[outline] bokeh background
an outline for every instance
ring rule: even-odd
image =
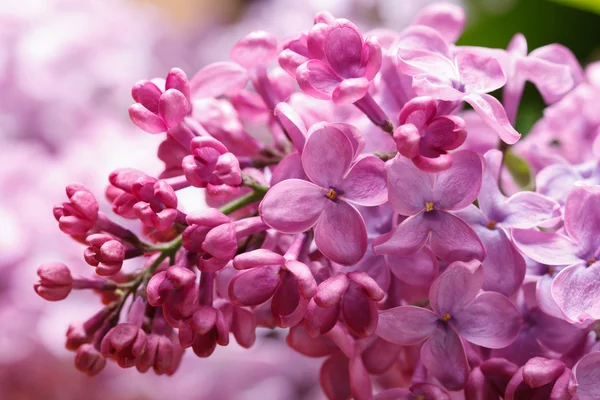
[[[135,400],[175,398],[180,400],[229,399],[323,399],[318,384],[319,361],[297,355],[284,344],[285,332],[263,331],[252,350],[242,350],[234,342],[226,348],[219,348],[209,360],[186,356],[178,373],[170,378],[119,369],[111,363],[98,377],[88,378],[73,368],[73,354],[64,349],[64,335],[69,322],[82,320],[99,306],[93,297],[75,294],[61,303],[49,304],[37,297],[32,289],[37,266],[43,261],[62,261],[76,271],[89,272],[81,257],[82,247],[61,233],[51,214],[53,204],[63,201],[65,184],[83,182],[101,197],[108,173],[118,167],[136,167],[155,174],[161,169],[155,154],[158,139],[138,130],[127,117],[131,86],[139,79],[165,76],[171,66],[182,67],[190,76],[207,63],[227,58],[231,45],[253,29],[269,30],[284,38],[309,28],[315,12],[323,9],[356,22],[365,32],[377,26],[399,30],[408,25],[417,12],[432,0],[0,0],[0,400]],[[466,8],[469,16],[467,29],[459,44],[505,47],[515,32],[525,33],[531,49],[554,42],[570,47],[583,64],[600,58],[600,0],[452,0]],[[541,115],[543,103],[536,92],[528,86],[517,123],[518,130],[524,134]]]

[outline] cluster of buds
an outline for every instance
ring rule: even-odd
[[[181,69],[172,69],[165,80],[140,81],[131,92],[136,103],[128,109],[133,122],[145,132],[165,136],[156,154],[166,165],[157,178],[132,168],[113,171],[106,194],[116,215],[140,222],[138,235],[101,213],[95,196],[82,185],[67,186],[68,201],[53,209],[61,230],[86,245],[84,260],[95,269],[95,278],[74,277],[64,263],[43,264],[39,269],[35,292],[48,301],[64,300],[72,290],[91,290],[101,295],[102,308],[86,322],[69,326],[66,347],[76,352],[75,367],[90,375],[100,373],[109,358],[121,367],[166,374],[174,373],[187,347],[200,357],[208,357],[233,338],[244,348],[255,344],[258,327],[287,330],[286,344],[307,357],[324,357],[319,383],[329,399],[491,399],[544,398],[594,400],[599,392],[600,346],[600,120],[589,107],[600,99],[600,66],[592,65],[584,71],[567,48],[551,44],[527,54],[525,38],[518,34],[506,50],[454,45],[466,20],[461,8],[439,3],[426,8],[406,30],[363,33],[351,22],[321,11],[310,30],[282,44],[268,32],[253,32],[235,44],[228,60],[203,67],[190,81]],[[544,115],[525,139],[513,127],[526,80],[533,82],[549,105]],[[204,194],[208,207],[197,209],[180,190]],[[488,94],[503,87],[502,101]],[[138,268],[122,272],[125,259]]]

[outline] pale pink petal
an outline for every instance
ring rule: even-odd
[[[316,224],[327,202],[331,202],[325,196],[326,190],[306,181],[297,179],[290,179],[281,182],[269,189],[259,207],[259,212],[265,223],[271,227],[285,233],[298,233],[309,229]]]
[[[413,255],[423,247],[429,237],[429,229],[424,220],[423,212],[408,218],[404,221],[392,231],[377,238],[373,241],[374,252],[378,255],[391,255],[404,257]]]
[[[533,192],[519,192],[509,198],[505,205],[505,212],[509,215],[501,222],[504,227],[510,227],[527,229],[539,226],[548,221],[553,220],[560,221],[561,215],[560,205],[552,199],[543,195]]]
[[[468,150],[464,150],[452,154],[452,166],[448,169],[437,174],[434,190],[435,208],[442,210],[458,210],[466,207],[476,199],[481,186],[483,170],[483,164],[480,156],[476,153]]]
[[[336,87],[332,93],[332,99],[335,104],[351,104],[363,98],[368,92],[370,83],[365,77],[355,78],[345,79]]]
[[[345,78],[353,78],[357,77],[357,71],[360,66],[363,47],[363,39],[361,34],[356,26],[347,20],[337,20],[328,27],[326,39],[324,44],[325,56],[329,64],[338,75]]]
[[[508,144],[513,144],[517,142],[521,136],[512,126],[501,103],[497,99],[490,95],[486,94],[472,94],[464,97],[464,100],[469,103],[487,125],[496,131],[501,139]]]
[[[302,153],[302,161],[304,169],[308,177],[314,182],[320,186],[327,189],[332,188],[339,189],[343,178],[352,163],[354,154],[351,142],[342,132],[337,129],[325,126],[313,132],[309,135]]]
[[[432,337],[424,343],[421,349],[421,361],[431,375],[441,382],[445,388],[452,391],[461,390],[465,386],[468,376],[469,369],[465,350],[460,338],[453,329],[446,327],[438,327],[434,332]]]
[[[483,268],[476,266],[477,262],[475,261],[470,263],[454,262],[435,280],[430,289],[430,303],[433,310],[436,314],[441,315],[448,313],[452,316],[457,315],[476,297],[482,287],[484,275]]]
[[[226,94],[234,93],[242,89],[246,85],[248,78],[247,70],[238,63],[226,62],[216,62],[205,67],[198,71],[190,82],[192,97],[200,97],[204,98],[217,97]]]
[[[287,261],[283,256],[267,249],[257,249],[249,252],[239,254],[234,258],[233,263],[234,268],[241,270],[264,266],[271,265],[276,265],[281,266]]]
[[[337,203],[327,200],[322,214],[315,227],[315,243],[318,249],[327,257],[333,261],[345,265],[352,265],[357,263],[365,254],[368,242],[365,224],[359,212],[351,205],[343,201]]]
[[[532,259],[541,263],[554,266],[557,265],[568,265],[582,261],[577,255],[578,249],[577,245],[571,241],[568,237],[554,232],[544,232],[531,229],[520,229],[514,228],[510,230],[513,242],[519,250]]]
[[[230,59],[248,69],[268,65],[277,55],[277,39],[273,34],[263,31],[253,31],[235,44],[230,52]]]
[[[558,305],[569,320],[574,323],[579,322],[590,322],[594,320],[600,319],[600,262],[595,262],[591,266],[577,265],[573,265],[563,269],[555,278],[552,285],[552,294]]]
[[[484,260],[486,256],[485,248],[476,233],[469,225],[459,218],[447,212],[441,211],[435,211],[428,213],[424,213],[423,217],[431,234],[429,244],[430,248],[435,255],[445,261],[451,262],[455,261]]]
[[[442,76],[431,74],[423,73],[413,76],[412,88],[418,96],[430,96],[435,99],[446,101],[458,101],[464,98],[465,94],[454,87],[454,81],[449,78],[446,78]]]
[[[130,106],[128,111],[130,118],[134,124],[144,131],[149,133],[156,134],[165,132],[167,128],[165,124],[159,116],[153,113],[146,108],[140,103],[137,103]]]
[[[393,209],[398,213],[402,215],[409,216],[414,215],[425,209],[425,201],[433,201],[433,185],[434,175],[430,174],[419,169],[409,160],[404,157],[397,156],[391,161],[386,164],[388,179],[389,202]]]
[[[491,92],[503,86],[506,82],[506,77],[499,63],[496,58],[476,52],[475,51],[461,51],[457,53],[455,59],[460,75],[460,81],[464,86],[466,94],[478,94]]]
[[[382,51],[382,47],[377,36],[370,36],[365,42],[362,53],[361,62],[364,66],[364,77],[370,81],[373,80],[381,68],[383,56]]]
[[[295,149],[301,153],[304,147],[307,133],[305,125],[299,114],[288,104],[284,102],[280,102],[276,107],[274,111],[274,115],[281,123],[285,129],[288,135],[291,139]]]
[[[487,292],[478,296],[465,308],[457,314],[452,316],[451,323],[455,324],[457,330],[464,339],[472,343],[489,348],[502,348],[507,346],[515,340],[520,331],[522,323],[521,315],[514,304],[506,297],[501,294],[493,292]]]
[[[402,345],[414,345],[420,343],[434,334],[439,317],[428,309],[412,306],[402,306],[393,308],[380,312],[377,327],[375,334],[380,337],[390,342]]]
[[[271,298],[280,284],[280,279],[279,274],[280,266],[270,266],[268,267],[256,268],[240,272],[234,276],[229,286],[229,296],[234,303],[239,305],[252,306],[262,304]]]
[[[579,246],[583,250],[592,254],[596,253],[600,248],[600,207],[600,187],[596,186],[576,186],[570,192],[565,205],[565,217],[564,219],[565,229],[569,237],[573,239]]]
[[[318,60],[312,59],[299,66],[296,71],[296,78],[301,89],[308,94],[318,99],[327,100],[331,99],[335,88],[339,85],[342,80],[328,65]]]
[[[413,25],[424,25],[434,29],[440,32],[441,36],[449,42],[453,43],[459,38],[463,30],[466,18],[464,10],[460,7],[453,4],[440,2],[432,4],[426,7],[417,15],[413,21]]]
[[[289,154],[280,161],[272,170],[271,182],[271,186],[273,186],[280,182],[290,179],[297,179],[308,180],[308,179],[302,165],[301,155],[296,151]]]
[[[354,204],[366,206],[376,206],[387,202],[388,197],[387,192],[387,183],[385,167],[385,163],[378,158],[373,156],[366,156],[354,164],[344,179],[340,188],[343,192],[343,197]]]
[[[595,400],[600,398],[600,352],[592,352],[583,357],[573,368],[573,372],[577,383],[577,398],[580,400]]]

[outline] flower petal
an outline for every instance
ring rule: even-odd
[[[480,156],[476,153],[471,151],[466,150],[457,152],[452,154],[452,166],[448,169],[437,174],[434,189],[435,209],[446,210],[465,208],[475,200],[479,192],[481,186],[483,171],[483,164]]]
[[[433,183],[434,175],[430,174],[419,169],[409,160],[404,157],[398,155],[390,162],[386,164],[388,179],[389,202],[393,209],[398,213],[402,215],[409,216],[414,215],[425,209],[425,201],[433,201]]]
[[[490,95],[486,94],[480,94],[478,95],[472,94],[464,97],[464,100],[469,103],[487,125],[488,125],[497,132],[500,138],[507,144],[513,144],[517,142],[521,136],[512,126],[501,103],[497,99]]]
[[[355,334],[360,337],[366,337],[372,334],[376,330],[378,319],[378,312],[376,303],[367,297],[366,295],[357,284],[351,283],[344,294],[341,305],[341,311],[345,322],[349,329]]]
[[[507,346],[515,340],[520,331],[522,323],[521,315],[514,304],[506,297],[501,294],[493,292],[487,292],[478,296],[464,309],[458,314],[451,319],[456,325],[457,330],[464,339],[472,343],[489,348],[502,348]]]
[[[560,265],[569,265],[581,261],[576,255],[578,251],[578,247],[566,236],[553,232],[544,232],[531,229],[520,229],[514,228],[510,230],[513,242],[519,250],[532,259],[541,263],[553,266]]]
[[[600,262],[596,262],[587,268],[580,264],[570,266],[562,270],[555,278],[552,285],[552,295],[563,312],[570,321],[574,323],[579,322],[589,322],[595,320],[600,319]]]
[[[446,327],[438,327],[434,332],[432,337],[424,343],[421,349],[421,361],[431,375],[440,381],[445,388],[452,391],[460,390],[465,386],[468,376],[469,369],[465,350],[460,338],[453,329]]]
[[[326,60],[336,73],[345,78],[355,78],[357,70],[360,66],[363,47],[363,39],[361,34],[356,26],[347,20],[337,20],[329,26],[324,46]]]
[[[334,91],[342,80],[328,65],[319,60],[312,59],[299,66],[296,70],[296,78],[301,89],[306,93],[315,98],[325,100],[330,100]]]
[[[352,145],[346,135],[337,129],[326,126],[311,132],[306,142],[302,155],[302,164],[307,175],[313,182],[322,187],[328,189],[330,188],[339,189],[343,178],[346,174],[353,160],[354,153]]]
[[[577,384],[577,396],[579,400],[594,400],[600,398],[600,352],[592,352],[583,357],[574,367],[573,370]]]
[[[437,278],[439,267],[438,261],[434,254],[429,249],[425,247],[411,256],[407,257],[388,256],[386,257],[389,268],[396,277],[406,283],[413,286],[428,286]]]
[[[305,125],[299,114],[288,104],[285,102],[281,102],[275,107],[274,114],[283,126],[292,141],[294,147],[298,152],[302,152],[305,144],[307,132]]]
[[[259,212],[265,223],[271,227],[283,233],[297,233],[305,231],[315,225],[324,209],[325,205],[329,200],[325,197],[326,191],[311,183],[300,179],[289,179],[281,182],[269,189],[259,207]]]
[[[507,227],[522,228],[531,228],[542,225],[545,222],[552,220],[560,220],[561,214],[560,206],[557,202],[550,198],[534,192],[519,192],[509,198],[505,206],[505,210],[508,215],[502,222],[503,226]]]
[[[465,11],[460,7],[456,5],[448,3],[441,2],[439,3],[434,3],[422,9],[413,21],[413,25],[424,25],[436,30],[449,42],[453,43],[459,38],[463,30],[466,18]]]
[[[315,243],[318,249],[327,257],[333,261],[343,265],[352,265],[357,263],[364,255],[366,251],[368,242],[366,227],[361,215],[353,206],[343,201],[336,203],[331,201],[327,201],[322,214],[315,227]]]
[[[362,77],[360,78],[344,79],[334,90],[332,94],[332,99],[335,104],[351,104],[363,98],[368,92],[370,82],[366,78]]]
[[[600,186],[576,186],[571,191],[567,199],[565,206],[565,217],[564,219],[565,229],[569,237],[573,239],[586,253],[591,253],[590,258],[600,249],[600,212]]]
[[[478,225],[472,226],[485,247],[487,255],[483,262],[484,276],[484,280],[483,289],[487,291],[493,291],[501,293],[507,296],[514,294],[519,288],[523,282],[526,270],[526,264],[524,258],[515,247],[504,230],[500,228],[490,229],[484,226]]]
[[[413,255],[423,247],[429,236],[429,229],[424,220],[423,213],[420,213],[405,220],[393,230],[386,234],[380,236],[373,241],[373,247],[376,255],[391,255],[405,257]]]
[[[277,39],[273,34],[263,31],[254,31],[249,34],[237,42],[230,51],[230,59],[246,68],[252,68],[264,66],[274,60],[277,55]]]
[[[222,95],[237,92],[245,86],[248,79],[248,75],[245,68],[236,63],[224,61],[210,64],[198,71],[190,82],[192,97],[200,97],[205,98],[218,97]]]
[[[459,71],[461,83],[464,85],[466,93],[488,93],[500,88],[506,83],[506,77],[498,61],[495,57],[468,50],[458,51],[455,57],[455,61]]]
[[[429,246],[435,255],[445,261],[451,262],[456,261],[484,260],[486,256],[486,251],[481,241],[475,232],[469,225],[459,218],[452,214],[442,211],[435,211],[424,213],[423,217],[428,228],[431,233],[430,237]]]
[[[160,96],[158,107],[158,112],[168,128],[172,128],[179,124],[188,112],[190,106],[184,94],[175,89],[169,89]]]
[[[377,206],[386,202],[388,198],[387,189],[387,182],[384,162],[378,158],[373,156],[366,156],[354,164],[344,179],[340,189],[344,192],[344,198],[353,203],[364,206]]]
[[[280,278],[279,274],[280,266],[267,266],[269,267],[255,268],[237,273],[232,280],[229,286],[229,295],[233,303],[248,306],[252,306],[262,304],[271,298],[280,284]]]
[[[448,313],[452,316],[457,315],[476,297],[483,284],[483,270],[476,261],[470,263],[454,262],[433,282],[429,294],[431,307],[436,314],[441,315]]]
[[[149,133],[156,134],[165,132],[167,128],[165,124],[159,116],[153,113],[146,108],[140,103],[137,103],[130,106],[128,110],[130,118],[134,124],[144,131]]]
[[[387,341],[402,345],[413,345],[418,344],[433,335],[436,328],[436,321],[440,318],[428,309],[412,306],[402,306],[393,308],[380,312],[377,327],[375,334]]]

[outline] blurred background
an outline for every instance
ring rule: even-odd
[[[180,400],[227,399],[323,399],[318,386],[319,361],[295,354],[284,344],[284,332],[264,332],[251,350],[242,350],[233,342],[226,348],[219,348],[209,360],[188,356],[174,377],[160,377],[131,370],[119,370],[112,362],[98,377],[88,378],[74,369],[73,355],[64,348],[64,335],[69,321],[82,321],[99,307],[95,298],[72,295],[62,303],[50,304],[37,297],[32,288],[37,266],[43,261],[60,261],[79,271],[88,272],[81,256],[82,248],[60,232],[51,212],[53,204],[64,201],[64,185],[73,182],[85,183],[101,200],[108,173],[118,167],[136,167],[153,174],[161,170],[155,151],[159,138],[141,132],[128,119],[127,108],[132,102],[129,89],[139,79],[165,76],[172,66],[182,67],[190,77],[205,64],[227,58],[231,45],[250,31],[258,29],[269,30],[284,38],[311,28],[314,13],[323,9],[356,22],[364,32],[377,26],[400,30],[409,24],[418,11],[432,0],[105,0],[0,0],[0,400],[53,400],[90,399],[133,400],[175,398]],[[583,64],[600,58],[600,0],[453,0],[466,8],[469,16],[467,29],[459,44],[505,48],[515,32],[525,33],[531,49],[556,41],[572,49]],[[516,127],[524,134],[540,116],[543,104],[536,91],[528,87]]]

